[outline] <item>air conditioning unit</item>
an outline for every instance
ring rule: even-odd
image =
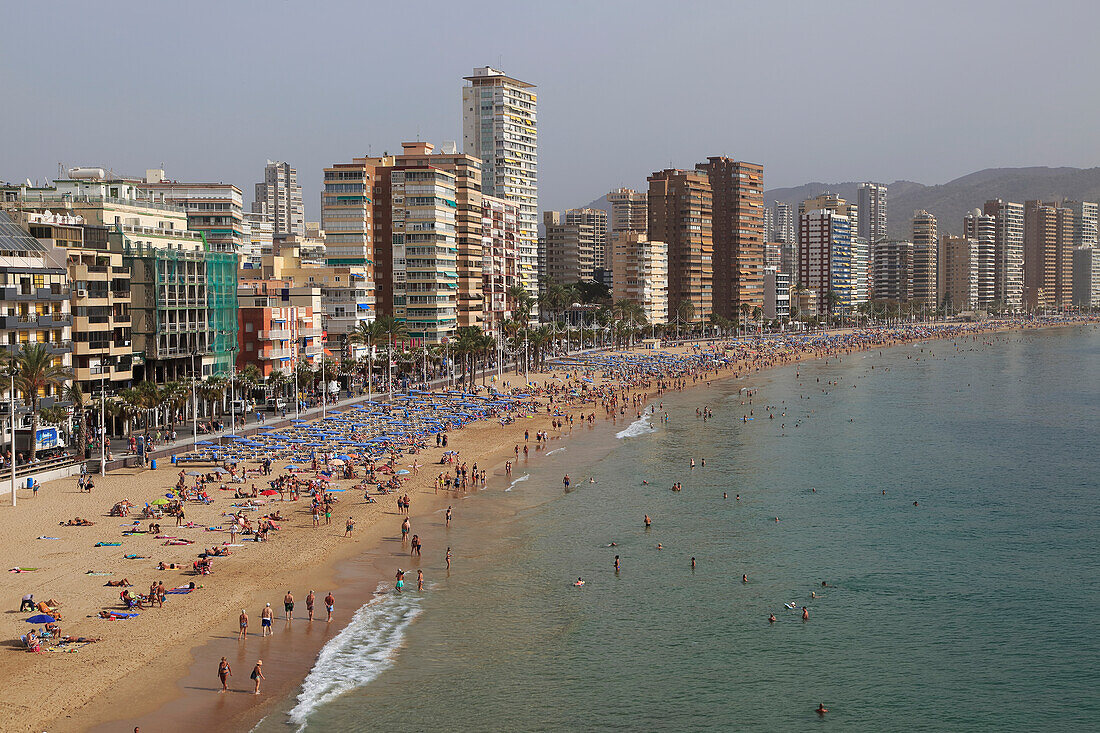
[[[76,291],[76,294],[78,298],[86,298],[88,294],[87,290],[80,289]]]

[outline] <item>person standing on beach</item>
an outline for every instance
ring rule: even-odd
[[[219,662],[218,675],[222,685],[221,693],[228,691],[227,682],[228,677],[232,675],[231,667],[224,655]]]
[[[424,580],[423,575],[423,571],[420,569],[418,569],[417,574],[417,587],[418,591],[423,591],[423,584]]]
[[[355,524],[353,518],[349,516],[346,523],[346,529],[344,537],[350,537],[354,528]]]
[[[262,659],[257,661],[251,674],[251,678],[255,683],[254,695],[260,695],[260,680],[266,680],[262,672]]]
[[[451,567],[452,553],[451,549],[452,548],[448,547],[446,553],[446,566],[449,572]]]
[[[326,607],[327,613],[327,622],[332,622],[332,615],[334,607],[335,600],[330,590],[324,599]]]
[[[291,592],[288,590],[284,598],[284,602],[285,620],[288,622],[292,620],[292,615],[294,607],[294,598]]]
[[[450,525],[452,517],[452,507],[448,506],[446,513],[446,527]]]
[[[245,609],[242,609],[239,619],[239,624],[240,628],[238,640],[242,640],[246,637],[248,624],[248,617]]]
[[[305,601],[308,614],[308,620],[311,621],[313,620],[315,597],[314,591],[311,589],[308,594]]]
[[[273,634],[272,628],[273,612],[269,603],[267,603],[261,614],[262,637],[266,637],[269,633]]]

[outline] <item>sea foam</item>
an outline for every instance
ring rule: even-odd
[[[373,599],[358,609],[347,626],[323,647],[313,667],[303,682],[295,707],[289,713],[289,720],[303,728],[310,714],[319,707],[352,690],[366,685],[394,663],[394,657],[403,642],[406,628],[421,612],[420,597],[408,592],[401,594],[392,591],[386,583],[381,583]]]
[[[642,417],[635,421],[625,429],[617,433],[616,437],[620,439],[631,438],[637,437],[646,434],[656,432],[658,429],[649,422],[650,413],[646,413]]]

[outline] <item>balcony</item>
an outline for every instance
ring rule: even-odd
[[[298,336],[306,338],[319,337],[322,333],[322,329],[317,327],[305,327],[298,329]]]
[[[277,349],[267,349],[258,353],[257,358],[264,361],[272,361],[284,359],[288,359],[293,357],[293,350],[289,348],[279,348]]]
[[[258,339],[263,340],[273,341],[276,340],[287,340],[291,338],[291,331],[288,329],[280,329],[276,330],[258,331]]]
[[[72,319],[70,314],[48,314],[46,315],[39,315],[36,320],[38,326],[49,328],[58,328],[72,325]]]

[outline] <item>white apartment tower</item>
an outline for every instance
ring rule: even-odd
[[[773,241],[788,244],[796,244],[794,217],[792,208],[789,204],[774,200],[773,225]]]
[[[871,182],[861,183],[858,190],[858,204],[860,215],[858,223],[858,236],[867,238],[869,245],[887,236],[887,186]]]
[[[1024,281],[1024,205],[997,199],[987,201],[983,210],[985,215],[993,217],[995,226],[994,275],[994,302],[1009,312],[1018,312],[1023,309]]]
[[[980,310],[988,310],[993,305],[995,298],[995,259],[996,221],[994,217],[983,213],[981,209],[974,209],[963,218],[963,236],[976,242],[975,290],[976,308]]]
[[[255,199],[252,206],[252,212],[265,215],[271,219],[275,234],[285,233],[305,236],[302,189],[297,180],[296,170],[285,162],[268,160],[264,172],[264,180],[255,185]]]
[[[610,285],[611,265],[611,256],[608,232],[608,213],[601,209],[582,208],[565,210],[565,224],[591,225],[593,234],[593,268],[605,270],[606,284]]]
[[[537,96],[532,90],[534,85],[510,77],[502,71],[488,67],[474,68],[473,75],[465,78],[468,85],[463,88],[463,152],[482,159],[482,193],[518,203],[520,213],[518,242],[520,283],[535,297],[538,291],[537,115]]]
[[[619,188],[607,194],[607,199],[611,207],[610,228],[610,235],[625,232],[636,232],[644,235],[647,233],[648,219],[647,192],[639,192],[629,188]]]

